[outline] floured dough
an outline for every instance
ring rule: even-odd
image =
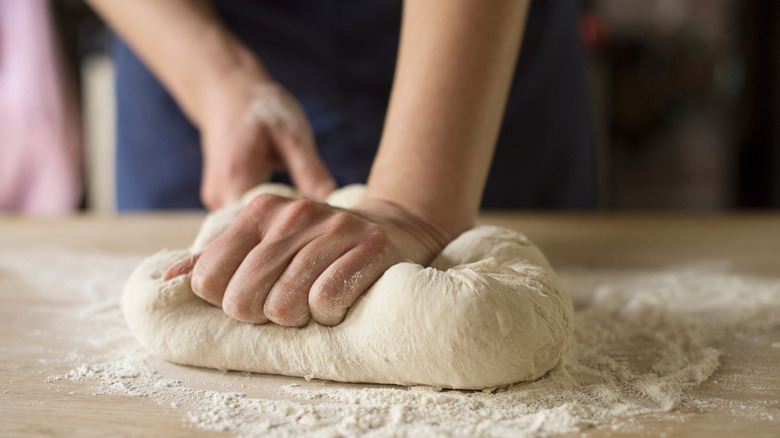
[[[556,365],[567,346],[573,330],[573,312],[571,302],[549,264],[539,250],[520,233],[497,227],[478,227],[460,235],[427,267],[403,262],[392,267],[353,305],[342,324],[329,328],[313,322],[302,328],[285,327],[274,324],[254,325],[236,321],[192,293],[189,275],[163,281],[164,273],[174,262],[202,249],[233,221],[250,199],[261,192],[298,196],[289,186],[263,185],[246,195],[241,202],[208,215],[190,250],[163,250],[145,260],[134,271],[125,288],[121,303],[128,325],[143,346],[155,354],[176,363],[221,369],[310,377],[347,382],[366,382],[468,389],[492,388],[539,378]],[[336,192],[328,200],[344,208],[357,202],[363,194],[361,188],[350,187]]]

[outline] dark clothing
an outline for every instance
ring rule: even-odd
[[[339,0],[282,0],[258,2],[251,0],[226,0],[213,2],[226,25],[261,58],[271,75],[299,99],[312,125],[320,154],[340,185],[366,181],[379,142],[393,77],[401,17],[401,2],[396,0],[349,1]],[[584,68],[584,57],[577,28],[578,1],[532,2],[523,45],[482,206],[489,208],[587,208],[595,206],[595,167],[590,128]],[[198,197],[201,172],[201,160],[198,132],[186,120],[170,96],[120,40],[113,51],[117,72],[118,125],[117,178],[118,209],[191,208],[202,206]]]

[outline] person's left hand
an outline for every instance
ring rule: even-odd
[[[312,319],[321,324],[331,326],[340,323],[351,306],[389,267],[404,260],[426,265],[436,256],[452,237],[393,203],[380,200],[366,200],[353,210],[344,210],[306,199],[295,200],[266,194],[257,197],[246,207],[232,226],[216,239],[202,252],[171,267],[166,275],[167,279],[192,271],[191,285],[196,294],[213,305],[222,307],[226,314],[236,319],[251,323],[273,322],[285,326],[304,326]]]
[[[238,69],[225,77],[215,88],[203,93],[202,102],[198,117],[203,157],[203,174],[201,188],[201,197],[205,205],[212,210],[235,201],[245,192],[259,184],[269,180],[273,172],[287,171],[297,189],[306,196],[321,201],[337,186],[318,153],[312,129],[303,109],[292,94],[256,69]]]

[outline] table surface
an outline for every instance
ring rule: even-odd
[[[484,213],[480,223],[500,225],[523,232],[540,247],[554,266],[612,270],[653,269],[684,264],[727,262],[737,273],[780,280],[780,214],[743,214],[721,215],[644,213],[640,214],[574,214]],[[69,394],[67,389],[79,387],[77,382],[60,382],[61,391],[53,391],[43,377],[52,370],[39,348],[22,349],[18,344],[25,334],[50,323],[32,318],[31,308],[40,304],[24,298],[23,283],[6,277],[0,271],[0,350],[14,354],[2,353],[0,364],[0,436],[39,435],[72,436],[118,434],[125,436],[219,436],[223,433],[183,428],[180,414],[163,408],[150,399],[115,395],[96,397],[86,393]],[[735,343],[725,346],[721,366],[709,380],[693,389],[692,393],[737,403],[745,401],[760,402],[772,414],[759,419],[745,417],[732,410],[683,406],[679,410],[688,411],[684,422],[658,415],[637,419],[642,426],[640,432],[625,432],[600,429],[587,432],[587,436],[619,436],[638,433],[644,436],[756,436],[780,436],[780,348],[765,348],[759,343]],[[164,247],[187,247],[204,217],[199,213],[168,213],[111,216],[84,216],[61,219],[30,219],[0,216],[0,251],[37,247],[55,247],[119,254],[147,254]],[[780,327],[773,327],[762,335],[768,344],[775,345],[780,341]],[[738,375],[744,384],[726,388],[710,383]],[[740,373],[746,368],[751,368],[751,373]]]

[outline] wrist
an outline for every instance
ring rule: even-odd
[[[415,181],[415,175],[408,175],[384,172],[377,172],[373,169],[368,183],[365,201],[376,201],[396,205],[433,227],[441,231],[447,238],[448,242],[473,226],[479,209],[474,207],[470,196],[465,195],[468,189],[459,189],[456,184],[445,187],[434,184],[430,181],[420,181],[404,185],[402,181]]]
[[[200,59],[185,73],[192,79],[181,82],[188,85],[186,89],[181,90],[179,99],[185,112],[194,124],[201,129],[212,111],[218,111],[224,100],[244,97],[260,84],[273,83],[273,79],[262,64],[258,57],[225,28],[220,25],[204,32]]]
[[[358,212],[379,213],[382,217],[391,218],[393,223],[410,233],[417,236],[425,243],[428,248],[434,249],[436,254],[461,233],[472,226],[464,221],[463,225],[458,225],[450,221],[444,220],[436,215],[426,211],[412,208],[399,202],[369,192],[357,207],[353,209]]]
[[[404,250],[406,261],[411,261],[422,265],[426,265],[441,252],[446,245],[456,237],[451,235],[446,231],[409,211],[399,204],[390,201],[377,199],[363,199],[360,204],[351,209],[353,213],[361,216],[370,221],[383,224],[391,231],[389,235],[397,236],[396,244]]]

